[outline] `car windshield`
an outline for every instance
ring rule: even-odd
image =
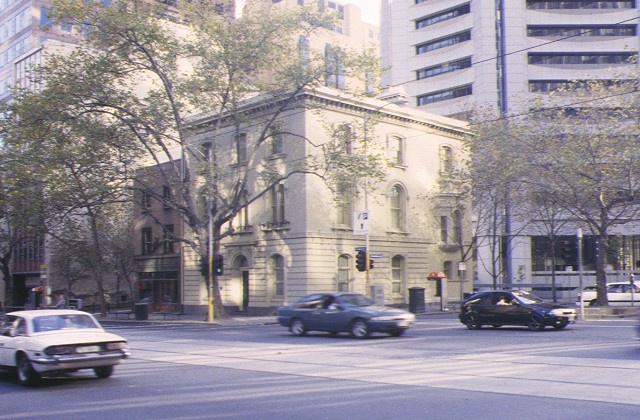
[[[537,296],[532,293],[523,291],[515,291],[514,290],[513,295],[517,297],[517,299],[526,304],[537,303],[543,302],[543,300]]]
[[[347,294],[340,296],[340,301],[346,305],[357,306],[369,306],[374,304],[374,301],[363,295],[359,294]]]
[[[52,331],[70,329],[80,329],[99,328],[95,321],[88,315],[76,314],[70,315],[54,315],[40,316],[33,319],[33,331],[36,332]]]

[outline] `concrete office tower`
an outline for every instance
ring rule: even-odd
[[[463,117],[465,111],[475,105],[491,105],[504,112],[514,112],[535,95],[547,95],[572,80],[589,79],[610,79],[630,65],[628,59],[638,53],[637,20],[639,16],[636,1],[561,1],[527,0],[500,1],[492,0],[382,0],[381,17],[381,53],[383,66],[389,67],[382,84],[405,87],[412,106],[428,111],[449,116]]]

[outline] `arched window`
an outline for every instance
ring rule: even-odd
[[[198,211],[199,215],[203,218],[206,218],[208,215],[208,200],[207,193],[205,192],[199,197],[198,202]]]
[[[391,228],[397,230],[403,230],[405,221],[406,195],[403,187],[397,184],[391,188],[389,195],[390,221]]]
[[[393,294],[401,294],[403,290],[404,274],[405,261],[404,257],[400,255],[397,255],[391,258],[391,290]]]
[[[284,258],[280,255],[275,254],[270,259],[270,272],[271,282],[273,285],[273,292],[275,297],[280,297],[284,296],[285,292],[285,265]]]
[[[445,261],[443,264],[443,271],[447,278],[448,279],[453,279],[453,265],[451,261]]]
[[[342,255],[338,257],[337,289],[338,292],[349,292],[349,284],[351,265],[351,258],[346,255]]]

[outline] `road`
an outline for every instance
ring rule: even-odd
[[[89,371],[74,373],[68,377],[48,379],[34,389],[21,388],[9,374],[0,374],[1,418],[154,419],[164,418],[205,419],[469,419],[507,418],[512,419],[637,419],[640,415],[640,342],[635,340],[635,320],[582,321],[560,332],[550,329],[540,332],[508,327],[470,331],[450,315],[421,318],[405,337],[392,338],[381,335],[365,340],[322,334],[295,337],[277,325],[225,327],[211,325],[115,326],[107,328],[129,339],[133,357],[117,367],[113,377],[106,380],[95,379]]]

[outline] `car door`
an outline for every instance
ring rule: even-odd
[[[308,330],[324,330],[324,326],[326,322],[325,317],[326,309],[323,307],[329,296],[325,294],[318,294],[312,296],[308,303],[306,308],[301,312],[301,316]]]
[[[515,323],[519,323],[518,319],[521,312],[516,304],[514,297],[509,293],[505,293],[507,292],[494,295],[495,304],[492,309],[493,315],[491,324],[496,325],[511,325]]]
[[[301,318],[307,329],[308,330],[315,329],[317,321],[316,311],[322,300],[323,295],[319,294],[313,294],[315,295],[310,295],[295,303],[291,316],[293,318]]]
[[[10,366],[14,365],[14,340],[13,334],[15,330],[15,325],[18,318],[7,316],[0,326],[0,364],[6,366]]]
[[[488,292],[478,296],[476,301],[470,304],[470,311],[476,313],[480,318],[480,322],[483,324],[492,324],[497,322],[496,319],[497,314],[496,309],[496,303],[498,299],[498,295],[494,293]]]
[[[631,300],[631,295],[630,290],[626,290],[623,284],[612,284],[607,287],[607,298],[611,306],[620,306],[630,304]]]

